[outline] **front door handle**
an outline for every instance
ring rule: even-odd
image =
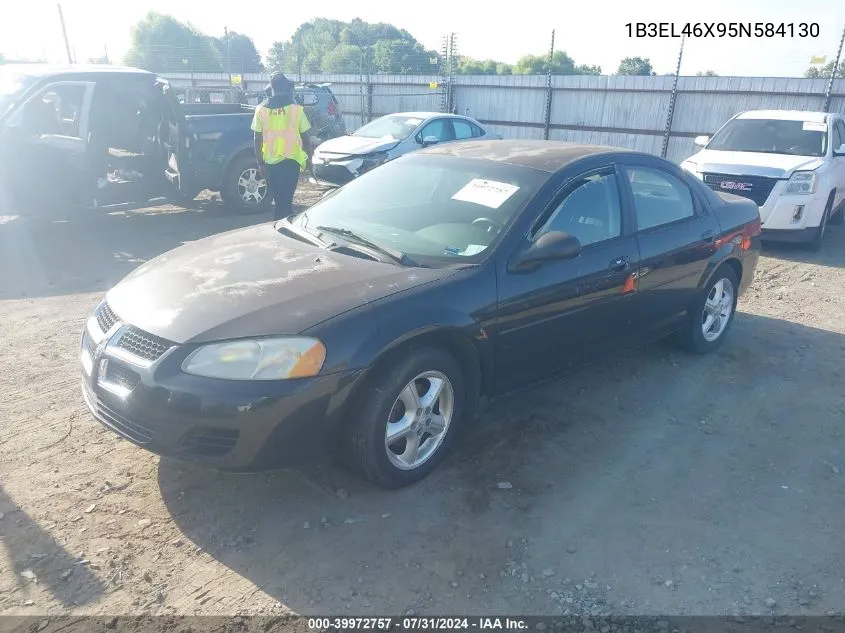
[[[709,243],[713,241],[715,237],[715,234],[713,230],[707,230],[701,234],[701,240],[704,242]]]
[[[628,256],[623,256],[615,259],[610,262],[608,267],[611,271],[616,272],[621,272],[627,269],[630,265],[630,260]]]

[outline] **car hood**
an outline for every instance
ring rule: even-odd
[[[296,334],[334,316],[387,296],[446,276],[454,272],[446,269],[408,268],[328,251],[285,236],[276,231],[273,222],[225,233],[185,244],[142,265],[109,291],[106,298],[110,306],[123,322],[177,343],[197,342],[273,334]]]
[[[796,170],[814,170],[823,163],[823,158],[783,154],[777,154],[712,150],[704,149],[685,161],[696,164],[698,172],[734,174],[732,175],[753,175],[780,178],[787,178]]]
[[[319,153],[323,153],[347,155],[361,155],[376,152],[388,151],[397,145],[400,141],[390,138],[391,137],[377,139],[348,135],[334,138],[327,141],[319,145],[316,151]]]

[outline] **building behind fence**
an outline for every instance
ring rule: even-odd
[[[505,138],[543,139],[548,125],[548,139],[617,146],[661,155],[674,76],[616,76],[568,75],[552,76],[549,87],[543,75],[484,75],[480,76],[456,76],[450,80],[451,110],[474,117]],[[714,133],[729,117],[743,110],[764,109],[824,110],[828,79],[733,77],[679,77],[666,157],[679,162],[695,152],[692,140],[697,135]],[[304,83],[329,83],[340,104],[348,129],[353,130],[376,117],[396,112],[444,110],[444,89],[442,75],[352,75],[302,75]],[[205,91],[219,85],[222,94],[230,84],[228,74],[193,74],[170,73],[163,75],[177,87],[202,86]],[[835,79],[830,97],[829,111],[845,114],[845,79]],[[240,89],[249,92],[261,91],[268,81],[267,75],[251,74],[236,77]],[[549,96],[551,100],[547,124],[546,107]]]

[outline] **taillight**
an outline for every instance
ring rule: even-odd
[[[753,221],[748,223],[743,227],[742,236],[740,247],[743,250],[749,250],[751,247],[752,238],[757,237],[761,234],[761,221],[759,216]]]
[[[330,116],[334,116],[338,113],[336,105],[334,101],[335,100],[330,100],[328,104],[328,108],[327,109],[328,113]]]

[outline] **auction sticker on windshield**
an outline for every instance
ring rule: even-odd
[[[820,122],[804,121],[802,127],[802,131],[812,131],[827,132],[827,124]]]
[[[494,209],[497,209],[513,195],[520,187],[511,184],[482,179],[473,179],[459,191],[452,196],[453,200],[464,201],[481,205]]]

